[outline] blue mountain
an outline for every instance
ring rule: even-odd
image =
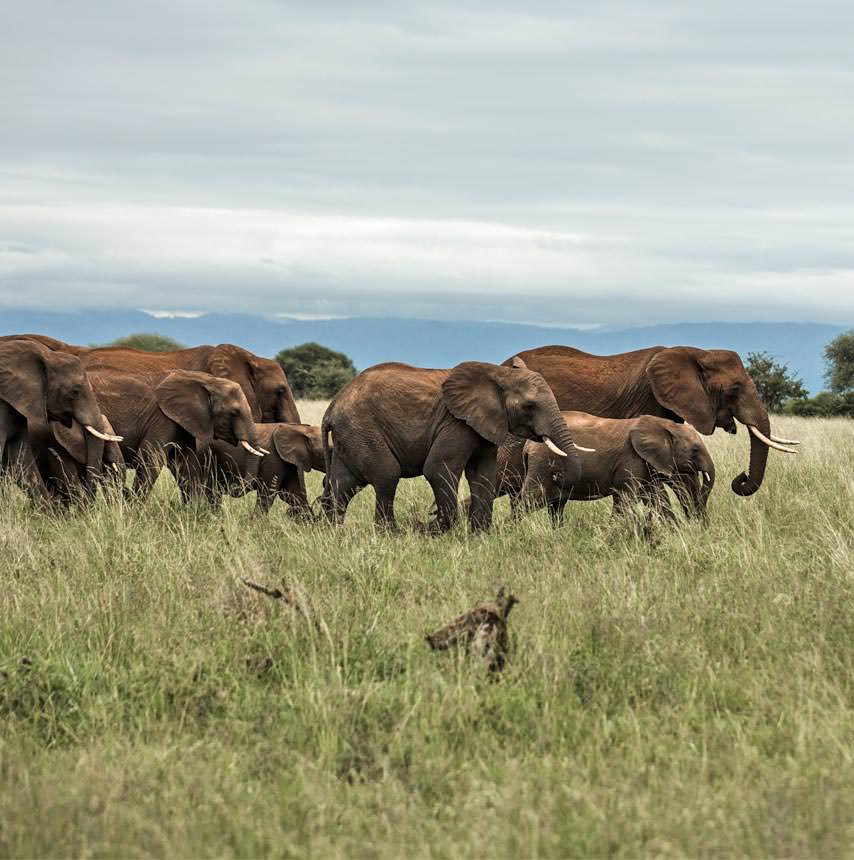
[[[498,322],[456,322],[387,318],[357,318],[314,320],[274,319],[242,314],[208,314],[194,318],[170,317],[157,319],[142,311],[64,312],[13,310],[0,310],[0,334],[37,332],[78,344],[102,344],[135,332],[160,332],[186,344],[235,342],[260,355],[274,356],[278,350],[312,340],[348,354],[359,369],[391,359],[421,366],[446,367],[470,359],[499,362],[520,350],[556,342],[603,355],[658,345],[684,345],[735,350],[745,357],[748,352],[767,351],[788,365],[814,394],[823,387],[823,346],[847,327],[812,323],[736,323],[720,322],[673,324],[613,330],[580,330]]]

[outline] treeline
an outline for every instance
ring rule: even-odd
[[[854,417],[854,329],[836,336],[824,349],[826,390],[822,391],[814,397],[809,397],[803,381],[767,352],[749,353],[746,367],[769,411],[807,417],[830,417],[835,416]]]

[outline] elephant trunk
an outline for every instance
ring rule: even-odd
[[[74,417],[84,430],[84,434],[86,445],[86,460],[83,484],[87,494],[94,494],[96,483],[102,473],[105,440],[102,436],[113,435],[107,434],[101,411],[93,392],[84,390],[76,404]]]
[[[545,426],[538,428],[537,433],[544,442],[548,439],[552,444],[565,453],[566,457],[560,457],[565,483],[570,484],[577,483],[581,476],[581,463],[570,431],[555,402],[554,409],[550,411]]]
[[[749,472],[740,474],[732,482],[732,489],[738,496],[749,496],[756,492],[760,487],[763,481],[769,452],[769,447],[753,433],[749,433],[750,439],[750,449]],[[736,418],[748,427],[754,426],[766,437],[770,436],[770,421],[766,410],[759,401],[757,396],[755,401],[758,405],[749,410],[740,410],[736,412]]]

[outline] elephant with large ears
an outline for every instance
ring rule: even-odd
[[[109,432],[89,380],[78,358],[64,353],[52,351],[33,341],[7,340],[0,344],[0,462],[23,480],[28,487],[44,497],[48,494],[34,462],[28,431],[56,422],[68,429],[76,422],[81,431],[81,460],[85,464],[86,484],[101,471],[104,442],[122,441]]]
[[[566,346],[552,345],[518,353],[528,366],[541,374],[550,386],[561,409],[582,411],[603,417],[630,418],[646,414],[684,421],[691,424],[702,434],[711,435],[718,426],[731,433],[736,433],[736,421],[746,426],[750,436],[749,468],[732,481],[732,490],[741,497],[756,493],[763,481],[770,448],[792,454],[797,441],[778,438],[772,434],[768,413],[738,354],[728,350],[707,350],[690,347],[657,347],[609,356],[592,355]],[[502,476],[502,490],[518,491],[521,474],[521,442],[509,446],[504,458],[508,466]],[[515,355],[503,363],[511,365]]]
[[[103,411],[116,431],[123,436],[122,453],[128,465],[136,469],[134,489],[139,498],[147,497],[164,463],[173,471],[184,499],[207,495],[206,475],[209,468],[210,447],[214,439],[241,446],[256,458],[264,455],[255,445],[255,427],[245,395],[237,383],[205,373],[190,371],[174,371],[163,377],[147,377],[95,372],[89,374]]]
[[[213,484],[217,498],[224,493],[234,496],[241,496],[253,490],[257,491],[256,512],[266,514],[277,497],[289,506],[289,511],[295,518],[310,519],[311,511],[307,496],[304,474],[314,469],[325,472],[325,463],[320,428],[312,425],[280,423],[255,425],[257,447],[265,452],[263,458],[256,457],[241,447],[215,441],[212,446],[215,469]]]
[[[79,356],[86,371],[113,372],[135,375],[165,374],[174,370],[186,370],[204,372],[237,382],[244,391],[255,421],[264,423],[279,422],[300,422],[299,413],[283,369],[276,361],[255,355],[247,350],[232,344],[206,345],[166,352],[148,352],[127,347],[101,347],[89,348],[65,343],[44,335],[26,334],[18,337],[40,343],[50,349],[62,351]]]
[[[541,376],[527,369],[520,359],[511,368],[478,362],[465,362],[449,370],[422,369],[396,363],[382,364],[365,370],[339,392],[325,412],[321,429],[327,465],[322,504],[327,517],[334,522],[342,520],[351,497],[366,484],[375,488],[377,523],[394,525],[393,503],[399,479],[424,475],[434,492],[437,515],[432,527],[437,533],[449,529],[457,517],[459,482],[464,472],[472,491],[468,514],[473,531],[490,527],[495,489],[496,450],[508,433],[545,442],[562,461],[569,475],[578,478],[579,464],[572,438],[550,389]],[[330,433],[335,447],[329,450]]]
[[[614,514],[624,512],[631,499],[638,498],[670,520],[676,521],[664,487],[672,487],[687,517],[705,521],[708,499],[716,480],[714,463],[701,437],[692,426],[653,416],[644,416],[634,419],[609,419],[578,412],[566,411],[563,416],[577,444],[595,445],[595,451],[579,447],[582,468],[579,481],[566,481],[558,461],[543,444],[527,441],[523,448],[524,479],[520,502],[514,506],[514,512],[546,505],[554,522],[560,521],[567,500],[591,500],[612,497]]]

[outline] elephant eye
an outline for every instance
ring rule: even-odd
[[[71,396],[75,399],[79,398],[81,391],[81,385],[75,385],[71,391]]]

